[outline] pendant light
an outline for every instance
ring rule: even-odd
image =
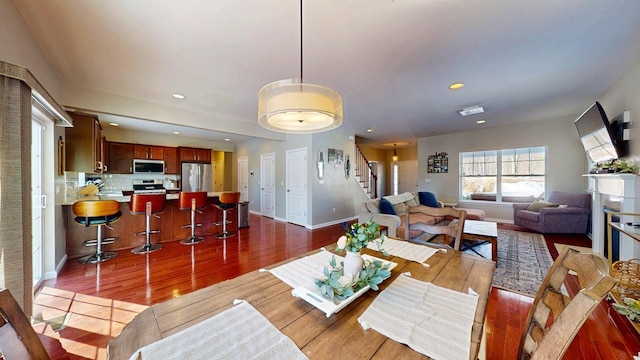
[[[396,144],[394,144],[394,152],[392,158],[393,163],[397,163],[399,158],[398,157],[396,149]]]
[[[261,126],[273,131],[296,134],[306,134],[327,131],[338,127],[342,124],[343,116],[342,98],[339,93],[325,86],[303,83],[303,51],[302,0],[300,0],[300,79],[288,79],[276,81],[266,85],[258,93],[258,121]]]

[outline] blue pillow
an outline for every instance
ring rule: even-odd
[[[433,193],[429,192],[419,192],[419,201],[421,205],[438,208],[440,206],[436,197]]]
[[[380,212],[384,214],[397,215],[395,209],[391,203],[387,200],[383,198],[381,198],[379,206]]]

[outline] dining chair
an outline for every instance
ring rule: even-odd
[[[8,289],[4,289],[0,291],[0,358],[11,359],[48,359],[50,358],[45,348],[26,315],[22,310]]]
[[[431,234],[445,236],[445,245],[459,251],[461,249],[462,237],[466,215],[466,210],[447,207],[439,207],[439,208],[423,206],[416,206],[414,207],[408,207],[405,213],[405,219],[404,223],[408,225],[408,230],[405,230],[405,240],[410,241],[410,230],[419,230]],[[440,222],[434,225],[422,223],[410,223],[410,212],[417,212],[436,217],[444,218],[449,221]]]
[[[614,286],[617,281],[609,276],[605,260],[598,255],[592,254],[583,254],[566,246],[551,267],[543,281],[537,293],[527,318],[520,341],[518,359],[561,359],[563,355],[582,326],[593,311]],[[565,290],[561,288],[567,276],[573,276],[570,270],[578,277],[580,291],[574,296],[567,295]]]

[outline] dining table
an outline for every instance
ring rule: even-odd
[[[363,359],[384,359],[388,358],[425,359],[429,358],[406,345],[395,341],[372,329],[365,331],[357,320],[380,293],[400,275],[410,273],[412,278],[466,294],[471,289],[479,295],[471,332],[470,359],[477,359],[484,330],[485,313],[495,266],[494,262],[474,255],[453,250],[439,251],[422,263],[395,256],[386,256],[379,252],[364,248],[361,252],[396,263],[389,278],[383,281],[377,291],[370,289],[338,312],[328,317],[322,311],[300,298],[292,296],[292,288],[268,271],[256,270],[226,281],[151,306],[143,311],[124,327],[119,335],[110,341],[108,348],[108,358],[113,360],[128,359],[142,347],[196,325],[233,307],[234,300],[241,299],[249,303],[283,334],[290,338],[308,359],[334,359],[341,354],[346,358]],[[210,332],[224,332],[228,324],[221,323],[211,327]],[[300,258],[299,256],[269,267],[271,269]],[[321,251],[315,250],[305,255]]]

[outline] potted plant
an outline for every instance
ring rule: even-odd
[[[344,273],[355,277],[363,268],[363,260],[360,253],[361,249],[368,246],[369,243],[375,243],[378,250],[383,251],[381,247],[384,241],[384,236],[380,231],[380,227],[372,218],[364,224],[357,223],[353,223],[350,227],[346,228],[345,234],[338,239],[336,246],[336,251],[341,252],[346,250],[344,265]]]

